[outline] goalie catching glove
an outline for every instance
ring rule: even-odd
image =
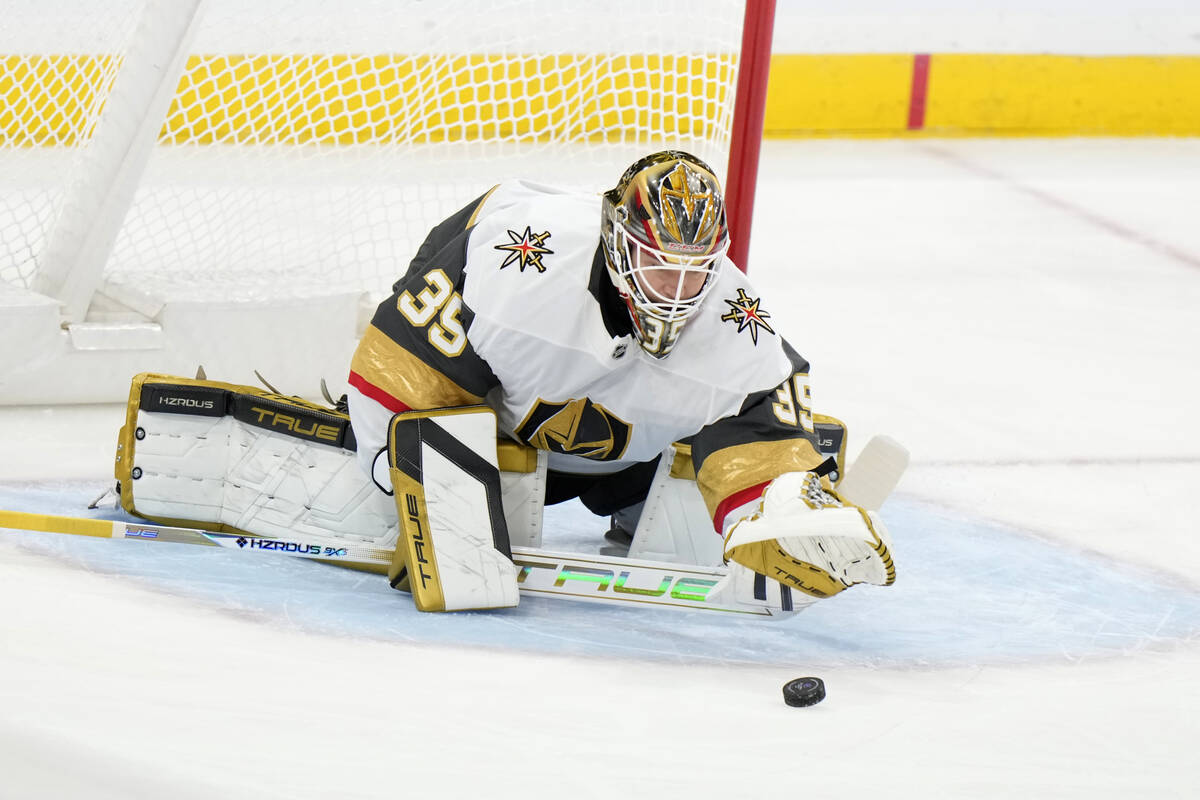
[[[887,586],[895,581],[895,573],[886,528],[875,513],[842,501],[834,492],[822,486],[820,478],[812,472],[790,472],[778,477],[768,486],[757,509],[734,524],[725,536],[724,559],[815,598],[829,597],[855,584],[866,583]]]

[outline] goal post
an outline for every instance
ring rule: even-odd
[[[447,4],[406,0],[101,0],[11,0],[0,36],[0,219],[0,403],[119,400],[131,375],[143,371],[191,373],[199,364],[228,380],[250,382],[256,369],[289,391],[313,397],[323,377],[334,387],[343,380],[357,334],[430,227],[500,180],[518,177],[594,192],[609,188],[624,167],[651,150],[673,147],[691,151],[715,167],[730,196],[735,261],[744,267],[765,93],[774,0],[655,0],[616,8],[579,0],[459,0]]]
[[[143,11],[87,146],[81,152],[81,162],[50,230],[32,285],[35,290],[59,301],[65,322],[82,322],[103,279],[103,272],[119,230],[158,137],[163,117],[174,96],[204,0],[150,0]]]
[[[774,21],[775,0],[747,0],[744,14],[734,115],[729,152],[726,196],[731,238],[730,257],[742,271],[747,271],[759,158],[762,140]]]

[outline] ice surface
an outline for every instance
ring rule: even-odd
[[[650,611],[526,596],[515,611],[430,615],[417,612],[408,596],[396,593],[377,577],[281,556],[274,560],[245,559],[237,552],[54,536],[22,537],[19,546],[72,569],[117,576],[157,592],[297,631],[391,642],[420,642],[465,645],[535,654],[615,657],[675,663],[904,667],[926,665],[945,666],[1088,659],[1162,648],[1200,634],[1200,589],[996,524],[983,523],[921,503],[899,499],[885,507],[904,578],[890,590],[866,587],[805,611],[800,619],[749,622],[706,612]],[[78,515],[81,506],[104,489],[102,485],[61,485],[50,489],[0,486],[0,507]],[[573,552],[599,552],[604,526],[578,503],[551,508],[546,547]],[[134,519],[110,509],[95,516]]]
[[[913,450],[913,465],[884,511],[896,542],[899,581],[892,589],[857,588],[784,622],[732,621],[702,613],[633,611],[529,597],[513,612],[423,616],[376,579],[302,561],[254,562],[206,549],[0,532],[0,797],[444,797],[653,796],[758,797],[770,793],[907,797],[1191,797],[1200,778],[1191,750],[1200,734],[1200,544],[1193,487],[1200,485],[1200,361],[1200,229],[1194,222],[1200,188],[1200,140],[773,142],[766,148],[750,259],[764,309],[812,363],[816,407],[848,420],[852,454],[874,433],[889,433]],[[105,485],[122,410],[109,408],[0,410],[0,507],[78,513]],[[574,506],[552,510],[553,535],[578,548],[597,547],[603,526]],[[812,709],[788,709],[779,696],[783,681],[808,673],[824,677],[830,697]]]

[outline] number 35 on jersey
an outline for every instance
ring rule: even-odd
[[[426,327],[426,335],[431,345],[448,357],[456,357],[462,353],[467,343],[467,337],[460,316],[462,308],[462,298],[453,288],[453,283],[442,269],[436,268],[423,275],[427,286],[415,295],[408,291],[401,292],[397,300],[397,308],[407,321],[415,327]]]
[[[801,372],[795,374],[775,391],[777,401],[771,405],[777,419],[784,424],[791,426],[798,426],[808,433],[814,433],[815,429],[811,404],[811,391],[808,372]]]

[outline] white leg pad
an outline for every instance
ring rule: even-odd
[[[540,548],[542,544],[542,531],[544,504],[547,483],[548,455],[546,451],[534,451],[535,466],[530,470],[506,470],[502,457],[500,474],[503,502],[511,547]],[[526,450],[532,449],[519,446]]]
[[[140,411],[137,411],[134,452],[125,454],[127,471],[122,477],[138,514],[157,520],[201,523],[273,538],[300,537],[317,541],[325,539],[370,542],[386,548],[394,545],[399,531],[392,502],[364,478],[352,451],[303,440],[248,425],[230,416],[210,417]]]
[[[665,451],[661,459],[630,546],[629,557],[634,558],[709,566],[722,564],[723,539],[714,531],[710,517],[694,478],[681,476],[676,447],[672,446]]]

